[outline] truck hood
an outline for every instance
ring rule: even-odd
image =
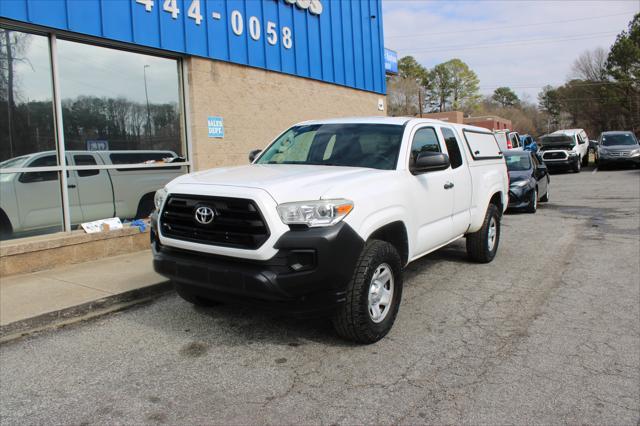
[[[347,186],[351,183],[359,182],[361,184],[365,177],[388,173],[387,171],[366,168],[331,166],[301,165],[265,165],[250,165],[212,169],[184,175],[171,182],[168,186],[171,192],[190,191],[186,186],[201,185],[212,185],[254,188],[266,191],[278,203],[296,201],[320,199],[332,188],[339,185]]]
[[[625,152],[634,150],[640,148],[640,145],[601,145],[602,149],[604,149],[608,151],[619,152]]]

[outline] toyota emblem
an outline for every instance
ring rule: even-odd
[[[213,221],[215,214],[214,210],[212,208],[205,206],[201,206],[196,209],[195,214],[195,220],[199,223],[203,225],[208,225]]]

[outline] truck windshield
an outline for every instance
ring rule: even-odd
[[[628,133],[629,134],[611,134],[602,136],[602,146],[610,146],[631,145],[637,145],[638,143],[635,138],[632,134]]]
[[[296,126],[288,130],[269,146],[256,162],[258,164],[293,164],[362,167],[386,170],[395,169],[404,130],[404,126],[398,125],[350,123],[346,124],[323,124]]]

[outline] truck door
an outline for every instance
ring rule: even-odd
[[[451,163],[451,180],[455,186],[452,189],[454,198],[452,208],[452,227],[454,235],[460,235],[465,233],[470,223],[470,210],[472,199],[472,184],[470,171],[468,165],[462,154],[463,149],[460,145],[460,142],[455,133],[452,129],[442,126],[441,131]]]
[[[114,213],[113,193],[109,175],[107,170],[77,170],[72,172],[77,183],[81,209],[85,222],[112,217]],[[96,155],[91,153],[73,154],[73,161],[76,166],[95,166],[102,163]]]
[[[410,213],[417,230],[416,243],[416,254],[420,254],[434,249],[446,243],[453,238],[451,213],[454,196],[451,185],[452,183],[451,168],[444,170],[429,172],[413,176],[410,180],[410,189],[411,203],[415,208]],[[445,152],[434,127],[421,127],[414,130],[412,137],[411,152],[409,162],[413,161],[419,152],[429,151],[438,152]]]
[[[62,220],[62,207],[59,172],[55,171],[42,171],[21,173],[15,183],[15,187],[21,225],[22,229],[37,229],[61,226]],[[72,223],[80,223],[82,219],[82,214],[79,207],[77,190],[70,176],[67,183],[70,209],[70,218]],[[26,167],[48,167],[57,166],[56,154],[46,154],[31,161]]]

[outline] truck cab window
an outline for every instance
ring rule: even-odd
[[[424,152],[441,152],[440,146],[437,138],[435,130],[432,128],[421,128],[415,133],[412,144],[411,149],[411,161],[415,161],[415,159],[419,153]]]
[[[91,155],[74,155],[75,166],[90,166],[97,165],[95,158]],[[85,177],[97,175],[100,173],[100,170],[77,170],[78,177]]]
[[[19,180],[22,183],[53,181],[58,179],[58,171],[44,171],[42,172],[31,172],[22,174]],[[32,161],[27,167],[52,167],[58,165],[57,160],[55,155],[49,155],[40,157]]]
[[[461,153],[456,136],[452,130],[448,128],[441,128],[447,149],[451,164],[452,169],[455,169],[462,165],[463,162]]]

